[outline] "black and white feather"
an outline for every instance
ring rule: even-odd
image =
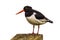
[[[29,6],[25,6],[24,8],[25,12],[25,16],[28,22],[34,25],[40,25],[44,24],[48,22],[53,23],[53,21],[52,21],[47,18],[40,12],[32,9],[33,8]]]

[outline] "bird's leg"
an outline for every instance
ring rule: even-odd
[[[39,26],[38,24],[38,29],[37,34],[39,34]]]
[[[33,30],[32,34],[34,34],[34,29],[35,25],[33,25]]]

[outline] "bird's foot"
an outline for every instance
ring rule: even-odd
[[[33,33],[28,33],[31,34],[36,34],[32,32]]]
[[[38,32],[37,35],[39,34]]]
[[[33,31],[32,34],[35,34]]]

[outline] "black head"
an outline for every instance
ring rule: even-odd
[[[25,12],[31,11],[32,9],[32,7],[28,6],[26,6],[23,8]]]
[[[32,7],[28,6],[26,6],[22,9],[24,10],[19,11],[16,15],[24,11],[25,12],[32,12]]]

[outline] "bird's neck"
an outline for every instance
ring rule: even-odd
[[[25,17],[29,17],[34,13],[31,11],[27,11],[29,12],[25,12]]]

